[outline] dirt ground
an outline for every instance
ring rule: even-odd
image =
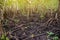
[[[53,32],[54,34],[57,34],[58,36],[60,38],[60,15],[58,14],[58,16],[55,15],[55,16],[52,17],[49,17],[49,16],[45,16],[45,18],[41,20],[40,18],[39,15],[37,16],[37,14],[36,15],[34,14],[33,16],[29,16],[29,18],[26,17],[24,16],[17,17],[15,19],[17,19],[17,22],[15,22],[15,20],[9,18],[7,18],[4,21],[6,21],[7,20],[7,25],[6,22],[3,22],[4,25],[3,26],[5,28],[5,30],[8,34],[7,34],[7,37],[9,37],[10,40],[52,40],[52,38],[51,37],[47,37],[48,35],[47,32]],[[59,40],[60,40],[60,39]]]

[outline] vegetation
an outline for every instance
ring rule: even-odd
[[[32,1],[28,0],[17,0],[19,1],[13,0],[7,0],[3,3],[6,5],[4,5],[7,9],[7,7],[10,8],[17,10],[20,10],[23,15],[29,16],[29,15],[33,13],[31,12],[39,13],[41,16],[42,18],[48,11],[48,10],[52,12],[52,13],[58,9],[59,1],[57,0],[37,0],[39,1],[35,0],[30,0]],[[54,2],[54,3],[53,4],[53,2]]]
[[[59,40],[60,39],[59,36],[55,35],[58,34],[60,35],[60,32],[59,34],[60,30],[58,30],[59,32],[57,32],[57,31],[53,33],[53,30],[54,31],[58,29],[60,29],[60,7],[59,9],[60,5],[60,1],[58,0],[0,0],[0,30],[3,30],[1,31],[0,32],[0,40],[10,40],[10,36],[9,35],[13,36],[12,40],[13,39],[14,39],[18,40],[16,39],[23,40],[32,40],[29,38],[33,38],[31,39],[34,40],[35,36],[37,39],[37,40],[45,40],[43,38],[44,38],[47,36],[43,33],[47,31],[52,31],[52,32],[47,32],[48,36],[48,38],[52,39],[53,40]],[[5,34],[5,32],[9,32],[11,34]],[[32,35],[30,34],[34,34],[31,36],[34,36],[34,38],[30,36]],[[41,39],[39,39],[39,38],[41,36],[43,37]],[[46,36],[44,37],[42,36]]]
[[[52,37],[52,40],[59,40],[59,37],[57,35],[52,32],[47,32],[48,36],[48,37]]]
[[[9,40],[8,36],[7,38],[5,34],[2,34],[2,38],[1,36],[0,40]]]

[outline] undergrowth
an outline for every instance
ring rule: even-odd
[[[57,11],[59,3],[59,1],[57,0],[37,0],[39,1],[35,0],[30,0],[32,1],[26,0],[21,0],[15,1],[17,0],[13,1],[15,0],[5,0],[7,1],[0,0],[0,9],[2,9],[2,12],[1,12],[3,16],[2,15],[3,20],[1,21],[3,21],[8,18],[12,20],[17,22],[18,24],[19,20],[17,19],[15,20],[16,17],[18,16],[18,17],[22,16],[26,16],[28,19],[31,15],[35,14],[39,14],[40,18],[41,19],[45,18],[45,17],[47,13],[51,15],[49,16],[48,14],[49,18],[53,13]],[[53,34],[55,33],[49,32],[48,34],[49,36],[53,35],[55,36],[52,37],[53,40],[58,40],[59,39],[58,36],[55,35]],[[7,38],[5,34],[2,34],[2,37],[0,39],[3,40],[9,40],[8,36]],[[19,19],[20,19],[20,18],[19,17]],[[7,22],[7,24],[8,24],[8,23]]]
[[[51,37],[49,40],[59,40],[59,36],[58,38],[57,34],[55,34],[52,32],[47,32],[48,36],[47,35],[48,38]]]

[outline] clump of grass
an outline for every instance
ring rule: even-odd
[[[5,3],[5,5],[3,6],[11,8],[14,10],[16,9],[17,10],[15,11],[20,10],[21,13],[19,14],[22,14],[24,16],[30,17],[28,16],[34,12],[35,13],[41,14],[40,15],[40,17],[43,18],[44,16],[44,14],[45,16],[48,10],[52,11],[50,12],[52,13],[57,10],[59,3],[59,1],[57,0],[17,0],[19,1],[13,0],[6,0]]]
[[[2,34],[1,38],[0,39],[1,40],[9,40],[8,36],[7,38],[5,34]]]

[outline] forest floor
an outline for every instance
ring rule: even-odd
[[[60,38],[60,16],[57,17],[57,19],[52,17],[51,18],[47,17],[41,20],[39,17],[40,16],[34,15],[32,16],[30,16],[27,20],[27,17],[24,17],[22,16],[16,19],[19,19],[18,23],[15,23],[12,19],[8,18],[7,17],[8,23],[6,26],[4,23],[4,26],[7,33],[8,31],[7,37],[11,40],[55,40],[53,38],[55,34],[56,36],[57,34],[58,38]],[[55,33],[51,36],[48,36],[48,32]],[[59,40],[60,40],[60,39],[57,39]]]

